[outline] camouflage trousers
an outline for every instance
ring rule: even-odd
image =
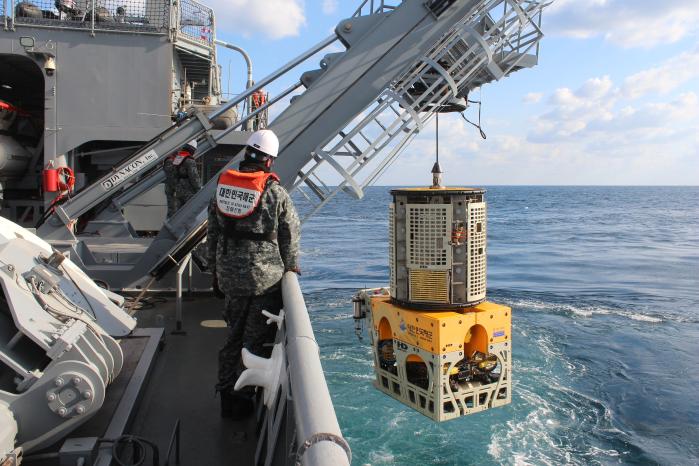
[[[167,218],[172,217],[183,205],[187,203],[189,199],[194,195],[192,193],[183,194],[166,194],[167,204]]]
[[[263,357],[270,357],[277,329],[277,325],[266,325],[267,318],[260,312],[264,310],[277,315],[282,307],[282,300],[281,289],[266,294],[257,296],[227,296],[225,301],[226,305],[223,316],[228,326],[228,337],[224,346],[219,352],[219,366],[217,391],[232,391],[237,380],[244,369],[241,354],[244,347],[255,355]],[[248,392],[253,390],[247,388]]]

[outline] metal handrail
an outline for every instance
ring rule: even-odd
[[[357,9],[353,15],[353,17],[357,17],[364,16],[381,13],[392,10],[396,9],[398,5],[387,4],[385,0],[364,0]],[[400,4],[401,0],[396,0],[389,3],[396,3]],[[368,12],[363,11],[367,5],[369,7]]]
[[[223,41],[219,39],[215,39],[214,42],[215,44],[223,47],[237,52],[242,55],[246,63],[247,67],[247,73],[246,90],[251,88],[254,86],[253,73],[253,65],[252,60],[249,54],[242,48],[233,44]],[[252,95],[246,101],[248,112],[250,114],[252,107]],[[249,130],[252,126],[249,124],[245,127]]]
[[[296,274],[288,271],[282,279],[282,290],[285,314],[286,340],[286,354],[291,392],[295,412],[297,445],[298,447],[297,460],[306,466],[335,465],[348,465],[352,462],[348,444],[342,436],[320,361],[318,344],[315,339],[309,316]]]
[[[247,386],[261,387],[257,427],[258,438],[254,463],[265,466],[290,465],[299,466],[350,466],[352,457],[348,442],[342,436],[320,361],[319,351],[297,276],[294,272],[286,272],[281,281],[284,309],[276,315],[263,311],[269,325],[276,325],[278,329],[270,359],[262,359],[243,349],[242,359],[246,368],[236,382],[235,389],[239,390]]]

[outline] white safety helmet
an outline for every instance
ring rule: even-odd
[[[251,135],[247,142],[247,146],[270,157],[275,158],[278,156],[279,148],[279,140],[272,130],[258,130]]]
[[[188,150],[193,154],[196,152],[198,145],[197,141],[198,140],[194,139],[185,144],[183,148],[184,150]]]

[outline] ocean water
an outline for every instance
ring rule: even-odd
[[[387,206],[390,201],[389,188],[372,187],[362,202],[339,197],[303,226],[302,284],[322,355],[322,362],[341,427],[353,450],[355,465],[622,464],[699,465],[699,187],[492,187],[488,189],[489,221],[488,299],[513,307],[513,402],[509,406],[438,424],[374,390],[371,353],[367,338],[361,343],[354,335],[350,298],[358,288],[387,285]]]

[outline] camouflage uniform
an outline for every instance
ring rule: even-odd
[[[217,275],[219,287],[226,297],[224,316],[229,328],[229,335],[226,343],[219,353],[219,376],[218,391],[232,390],[242,370],[241,352],[243,347],[260,356],[268,357],[272,349],[264,344],[273,343],[276,327],[267,325],[262,309],[277,315],[282,306],[280,281],[285,271],[298,269],[298,259],[300,232],[300,222],[290,196],[282,186],[275,182],[270,182],[254,213],[245,218],[235,220],[227,219],[217,209],[215,196],[210,205],[207,242],[209,266]],[[234,221],[236,230],[241,231],[266,234],[276,232],[278,238],[273,241],[225,237],[225,221]]]
[[[168,157],[164,163],[164,170],[166,178],[165,185],[165,191],[167,199],[167,218],[171,217],[180,208],[193,196],[201,189],[201,182],[195,160],[191,157],[186,157],[179,166],[173,164],[174,157]]]

